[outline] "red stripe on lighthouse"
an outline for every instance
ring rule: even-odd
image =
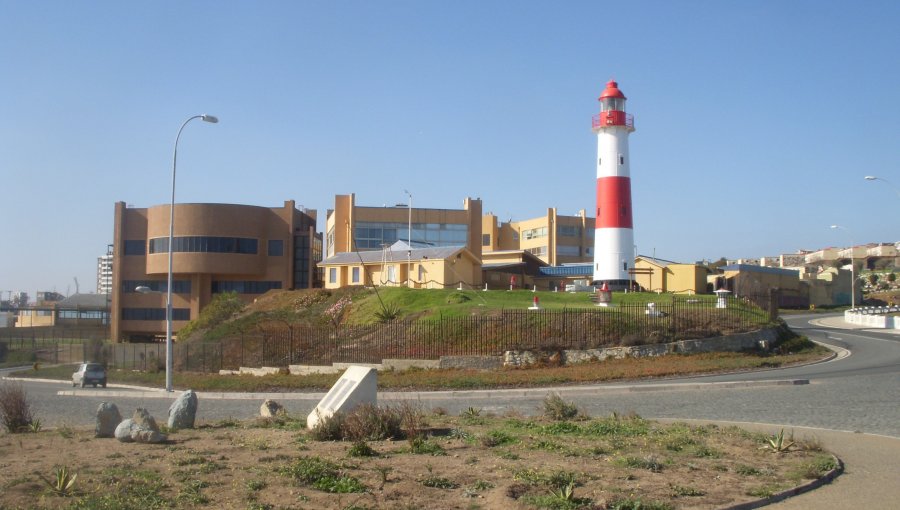
[[[633,228],[631,205],[630,177],[602,177],[597,179],[597,211],[595,228]]]

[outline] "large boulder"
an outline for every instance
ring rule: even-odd
[[[270,399],[266,399],[263,403],[260,408],[260,416],[264,418],[272,418],[285,413],[284,407],[275,401]]]
[[[114,435],[118,441],[125,442],[152,443],[161,443],[168,440],[167,436],[161,433],[154,419],[146,409],[142,408],[137,408],[132,418],[124,420],[116,427]]]
[[[159,432],[160,430],[155,420],[149,412],[144,408],[136,408],[132,419],[135,425],[143,429]]]
[[[198,406],[198,398],[195,392],[189,389],[181,394],[173,403],[169,408],[167,425],[171,429],[187,429],[194,428],[195,419]]]
[[[133,442],[132,435],[132,430],[139,429],[134,423],[132,419],[125,419],[119,423],[114,432],[114,437],[121,442],[127,442],[125,443]]]
[[[99,404],[96,415],[95,437],[102,438],[109,438],[114,437],[117,426],[122,422],[122,418],[120,412],[115,404],[103,401]]]

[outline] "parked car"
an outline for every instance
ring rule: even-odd
[[[95,388],[98,384],[105,388],[107,385],[107,373],[105,368],[102,364],[96,363],[89,362],[80,364],[78,368],[74,373],[72,377],[73,387],[80,385],[82,388],[91,383]]]

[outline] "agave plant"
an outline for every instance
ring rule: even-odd
[[[70,472],[67,467],[63,466],[55,467],[53,479],[49,479],[43,475],[39,475],[42,480],[46,483],[52,492],[59,496],[63,496],[63,497],[71,495],[75,482],[77,478],[77,474]]]
[[[767,444],[761,449],[769,449],[775,453],[786,453],[794,444],[795,442],[785,439],[784,431],[783,427],[778,434],[767,439]]]
[[[550,494],[555,498],[561,502],[573,502],[575,498],[574,495],[574,482],[571,482],[566,485],[558,487],[550,490]]]

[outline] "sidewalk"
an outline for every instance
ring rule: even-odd
[[[896,335],[900,335],[900,330],[894,329],[871,328],[867,326],[849,323],[844,321],[843,316],[832,316],[809,320],[811,323],[818,326],[836,329],[857,330],[863,330],[869,332],[883,333]]]
[[[900,468],[900,438],[834,430],[799,427],[793,427],[785,431],[793,431],[796,438],[813,437],[821,441],[824,448],[834,453],[844,464],[844,472],[831,483],[808,492],[765,507],[777,510],[840,510],[858,508],[891,510],[900,507],[900,487],[897,483],[897,473]],[[735,425],[745,429],[769,433],[779,425],[739,422],[715,422],[696,420],[675,420],[667,419],[663,422],[682,421],[695,424],[714,423],[721,425]]]

